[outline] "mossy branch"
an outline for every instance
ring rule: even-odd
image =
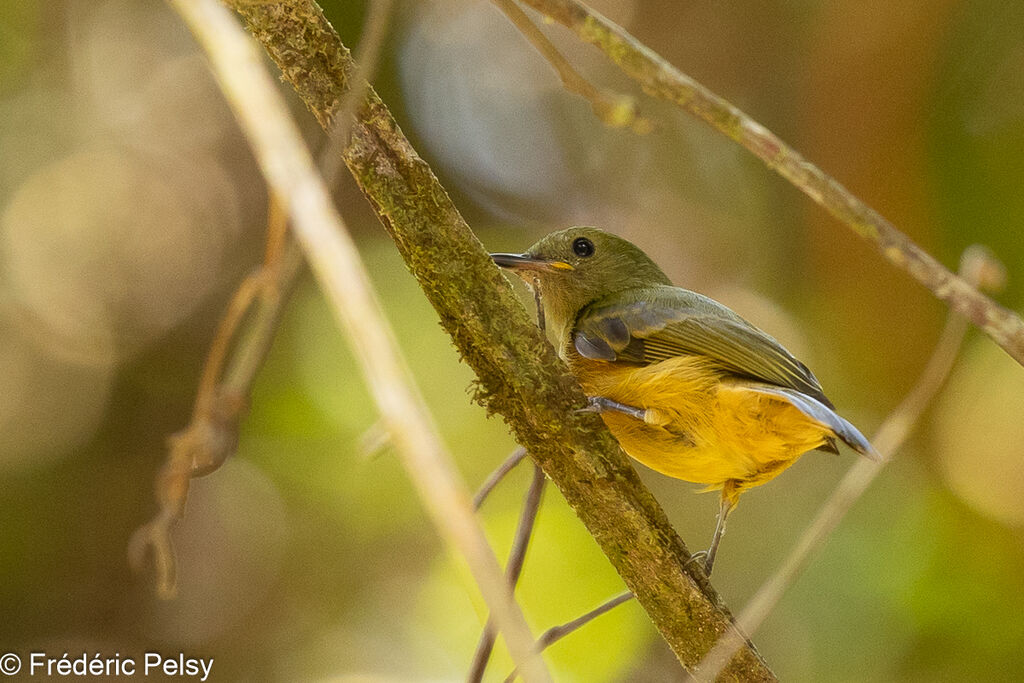
[[[425,162],[418,156],[383,103],[371,89],[358,113],[350,144],[344,151],[345,161],[435,309],[462,356],[478,375],[477,399],[491,411],[502,413],[515,435],[562,492],[685,667],[693,667],[722,634],[734,629],[732,618],[695,563],[688,568],[689,552],[598,417],[572,412],[586,403],[580,389],[535,325]],[[352,59],[317,5],[310,0],[295,0],[271,4],[252,4],[238,0],[234,6],[321,124],[327,129],[353,69]],[[724,675],[740,680],[774,680],[773,674],[748,641],[724,669]]]
[[[547,17],[562,24],[577,34],[580,39],[597,47],[626,74],[638,82],[648,94],[670,101],[744,147],[860,236],[875,245],[885,259],[906,272],[951,308],[977,326],[1019,363],[1024,365],[1024,321],[1015,313],[1001,306],[945,267],[886,219],[768,130],[737,108],[676,68],[625,30],[577,0],[520,0]]]

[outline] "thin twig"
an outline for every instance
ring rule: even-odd
[[[359,457],[364,460],[371,460],[384,452],[391,445],[391,435],[384,420],[378,420],[360,436],[356,445],[355,450]]]
[[[533,532],[544,490],[546,479],[542,469],[534,463],[533,477],[527,492],[506,567],[506,576],[510,585],[514,590],[521,575],[527,549]],[[493,623],[489,616],[477,646],[467,679],[471,683],[479,683],[482,679],[495,644],[496,634]]]
[[[542,294],[539,279],[535,278],[533,280],[532,289],[534,296],[534,301],[536,309],[537,320],[537,324],[542,333],[547,331],[545,314],[542,299]]]
[[[302,254],[288,230],[287,214],[273,193],[269,191],[266,247],[261,268],[242,282],[231,299],[208,352],[189,425],[168,439],[168,455],[156,481],[156,494],[160,507],[153,519],[134,532],[128,547],[129,564],[140,572],[149,550],[153,555],[157,596],[170,600],[176,593],[176,570],[171,531],[182,516],[192,478],[208,474],[219,468],[236,451],[241,421],[246,413],[253,383],[267,357],[287,301],[302,270]],[[354,121],[353,113],[364,97],[368,82],[375,69],[393,5],[392,0],[374,0],[363,26],[356,86],[343,96],[335,122],[319,159],[326,184],[333,187],[340,173],[342,147],[331,141],[347,139]],[[241,330],[241,323],[251,312],[251,324]]]
[[[537,651],[542,651],[584,626],[598,617],[610,611],[616,607],[634,598],[631,592],[627,591],[611,599],[594,609],[564,624],[553,627],[543,633],[537,642]],[[518,670],[514,670],[505,678],[505,683],[512,683],[518,675]]]
[[[523,11],[514,0],[491,0],[495,4],[554,69],[566,90],[582,97],[590,103],[595,113],[607,126],[620,128],[628,127],[638,134],[646,134],[653,129],[652,123],[647,119],[639,115],[636,98],[629,95],[622,95],[599,89],[581,75],[565,58],[554,45]]]
[[[945,382],[954,364],[968,328],[968,321],[951,311],[931,357],[915,385],[881,425],[871,441],[878,452],[884,456],[882,460],[860,459],[852,466],[782,564],[762,585],[740,614],[737,622],[741,631],[749,636],[753,635],[808,563],[813,554],[818,551],[852,506],[863,494],[892,457],[904,444],[922,415]],[[961,275],[973,284],[988,289],[1001,289],[1002,267],[984,248],[975,246],[966,250],[961,261]],[[714,680],[742,642],[728,634],[720,640],[696,669],[698,680]]]
[[[526,553],[532,534],[543,495],[546,479],[542,469],[534,464],[533,476],[525,498],[520,519],[510,552],[506,570],[506,576],[510,585],[514,588],[517,584],[522,571]]]
[[[222,376],[229,349],[242,320],[262,290],[266,288],[270,278],[266,277],[266,272],[269,262],[265,261],[264,266],[256,275],[246,277],[233,295],[215,334],[206,359],[197,392],[197,398],[193,410],[193,420],[197,420],[210,409],[209,403],[215,400],[217,387]],[[272,252],[268,249],[268,256],[273,257]]]
[[[400,355],[355,246],[335,208],[280,94],[251,41],[227,10],[215,0],[171,0],[208,55],[214,74],[250,143],[269,185],[286,202],[295,234],[320,285],[351,342],[373,396],[392,433],[396,447],[425,506],[445,541],[465,559],[518,665],[528,672],[528,680],[551,680],[542,659],[533,651],[531,633],[472,510],[469,494],[462,483]]]
[[[491,473],[474,497],[474,508],[479,510],[485,500],[493,490],[513,468],[527,456],[526,449],[518,446],[503,463]],[[541,292],[538,281],[534,279],[532,287],[537,316],[537,325],[541,331],[547,331]]]
[[[268,199],[267,234],[265,244],[263,262],[265,266],[272,264],[276,267],[282,262],[288,242],[289,235],[286,210],[272,193],[268,193]]]
[[[634,598],[632,592],[626,591],[596,608],[564,624],[553,627],[544,632],[538,640],[538,646],[540,650],[545,649],[593,620],[618,606]]]
[[[393,10],[393,0],[375,0],[369,7],[355,61],[355,68],[351,80],[355,85],[346,95],[334,115],[334,125],[328,136],[328,140],[321,157],[321,169],[330,186],[334,184],[337,177],[344,167],[343,152],[348,143],[357,110],[364,101],[366,90],[376,71]]]
[[[517,447],[502,464],[491,473],[477,492],[473,499],[473,504],[475,509],[479,509],[483,503],[496,486],[501,482],[506,475],[527,457],[526,449],[522,447]]]
[[[534,473],[526,497],[507,565],[506,573],[514,590],[520,576],[527,547],[533,532],[546,478],[541,467],[534,462]],[[467,678],[470,683],[478,683],[483,677],[494,646],[496,634],[489,618],[481,635]],[[491,491],[517,463],[526,456],[526,450],[520,447],[493,472],[474,498],[474,507],[478,510]],[[537,316],[538,329],[546,331],[546,323],[539,280],[534,279],[532,285]]]
[[[1024,321],[1015,313],[1001,306],[946,268],[887,220],[745,113],[677,69],[622,28],[577,0],[521,0],[526,4],[572,30],[584,41],[595,45],[626,74],[638,82],[647,93],[672,102],[746,148],[859,235],[875,245],[886,260],[908,273],[937,297],[981,329],[1019,363],[1024,364]]]
[[[159,508],[155,516],[133,534],[128,547],[129,564],[138,572],[143,568],[148,552],[152,554],[157,595],[163,599],[171,599],[176,593],[176,571],[171,531],[183,514],[191,479],[216,471],[237,449],[240,422],[246,411],[253,379],[265,360],[287,299],[301,266],[301,255],[291,239],[281,244],[277,236],[285,233],[287,221],[271,194],[268,222],[268,244],[264,262],[256,273],[247,277],[235,292],[219,325],[206,359],[189,426],[168,438],[168,455],[157,477],[155,489]],[[247,317],[251,320],[243,329],[242,323]]]

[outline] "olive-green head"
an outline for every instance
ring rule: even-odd
[[[671,284],[668,278],[646,254],[627,240],[593,227],[573,227],[547,235],[521,254],[496,253],[490,255],[498,265],[514,271],[528,282],[539,285],[547,319],[555,330],[562,332],[564,327],[573,323],[579,311],[590,303],[621,291],[642,287]]]

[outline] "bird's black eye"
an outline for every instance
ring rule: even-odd
[[[572,246],[573,251],[578,257],[585,258],[591,256],[595,250],[594,245],[588,238],[580,237],[573,241]]]

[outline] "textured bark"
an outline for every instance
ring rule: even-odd
[[[533,322],[431,171],[403,135],[387,108],[371,89],[359,113],[343,158],[435,309],[458,350],[477,375],[476,398],[490,411],[502,414],[515,436],[562,492],[685,667],[694,667],[722,633],[734,628],[731,617],[695,562],[686,569],[689,552],[598,417],[572,412],[586,403],[578,386]],[[235,8],[322,125],[328,128],[353,67],[351,58],[316,4],[308,0],[268,3],[235,2]],[[724,677],[742,680],[774,680],[773,674],[748,641],[723,670]]]

